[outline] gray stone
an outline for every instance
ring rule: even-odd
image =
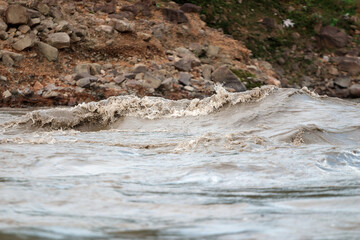
[[[27,25],[22,25],[20,26],[19,26],[18,30],[23,34],[25,34],[29,32],[31,30],[29,26]]]
[[[202,68],[202,75],[205,80],[211,80],[211,76],[213,68],[211,65],[203,65]]]
[[[349,88],[351,96],[354,97],[360,97],[360,84],[355,84],[353,85]]]
[[[32,18],[31,20],[30,18],[29,25],[29,26],[33,27],[34,26],[40,24],[41,21],[40,18]]]
[[[8,26],[7,25],[0,16],[0,31],[6,31]]]
[[[4,99],[6,99],[12,96],[11,92],[8,90],[7,90],[3,92],[2,95]]]
[[[124,76],[126,79],[135,79],[136,75],[135,73],[125,73]]]
[[[184,72],[180,72],[179,76],[179,80],[178,80],[181,84],[185,85],[189,85],[190,84],[190,80],[192,76],[191,74]]]
[[[337,28],[333,26],[326,26],[322,28],[319,34],[320,42],[320,43],[322,46],[323,47],[336,47],[340,48],[345,47],[348,43],[348,35],[344,32]]]
[[[192,64],[192,59],[188,57],[183,57],[185,58],[182,58],[174,63],[175,68],[181,71],[183,71],[187,72],[191,70]]]
[[[85,63],[81,64],[80,64],[75,67],[75,73],[77,74],[82,73],[86,73],[91,74],[90,70],[91,68],[91,64]]]
[[[334,84],[338,86],[343,88],[347,88],[349,87],[351,83],[351,79],[347,77],[339,77],[334,80]]]
[[[216,57],[217,57],[218,53],[219,55],[220,48],[218,46],[210,45],[209,46],[206,52],[207,57],[211,58]]]
[[[64,32],[57,32],[59,33],[54,33],[49,35],[48,38],[48,43],[53,46],[59,49],[68,48],[70,47],[70,38],[68,34]]]
[[[76,81],[83,78],[91,77],[91,74],[90,74],[86,72],[79,72],[81,73],[77,73],[74,77],[75,82]]]
[[[50,12],[50,8],[47,4],[41,3],[39,5],[38,3],[37,10],[43,14],[44,15],[48,15]]]
[[[25,58],[25,56],[21,54],[7,51],[0,51],[0,56],[3,55],[7,54],[8,55],[16,62],[19,62]]]
[[[218,68],[212,73],[212,78],[214,82],[216,82],[224,84],[225,87],[231,88],[238,92],[245,91],[246,91],[246,87],[245,86],[240,80],[226,65],[223,65]]]
[[[58,57],[58,49],[48,44],[42,42],[38,42],[37,45],[39,52],[44,56],[50,61],[56,61]]]
[[[7,77],[0,75],[0,82],[6,82],[7,81]]]
[[[7,8],[6,15],[6,20],[8,24],[27,24],[28,20],[28,17],[26,8],[20,5],[16,5],[11,5]]]
[[[108,33],[112,33],[113,31],[113,27],[108,25],[100,25],[99,28],[101,31]]]
[[[60,32],[65,32],[69,30],[70,30],[71,26],[70,23],[64,20],[63,20],[59,22],[55,29],[55,31]]]
[[[138,73],[143,73],[147,72],[147,69],[146,65],[142,64],[136,64],[134,67],[132,72],[137,74]]]
[[[360,62],[358,59],[354,58],[345,58],[339,63],[338,68],[339,70],[345,72],[349,73],[349,74],[354,76],[360,74]]]
[[[188,91],[193,92],[195,90],[194,87],[189,86],[185,86],[184,89]]]
[[[98,79],[97,77],[91,76],[90,77],[86,77],[78,80],[76,84],[77,84],[77,86],[82,88],[86,88],[90,87],[90,84],[97,81]]]
[[[7,40],[9,36],[8,36],[7,32],[3,31],[0,31],[0,39],[3,40]]]
[[[182,58],[187,57],[195,57],[193,53],[189,50],[183,47],[179,47],[175,49],[176,54],[180,57]]]
[[[96,63],[92,63],[94,64],[91,64],[90,69],[90,74],[93,75],[97,75],[101,73],[101,65]]]
[[[113,67],[113,65],[111,63],[107,63],[103,65],[103,69],[106,70],[112,69]]]
[[[9,54],[3,54],[2,59],[2,64],[7,67],[12,67],[14,65],[14,61],[10,56]]]
[[[113,21],[114,29],[120,32],[132,32],[133,30],[133,25],[128,21],[124,20],[120,20],[114,19]]]
[[[28,34],[23,38],[15,42],[12,46],[15,50],[20,51],[24,50],[25,49],[33,46],[35,42],[35,36],[31,34]]]
[[[150,88],[157,89],[161,84],[161,80],[155,77],[149,73],[145,73],[144,76],[143,80],[144,82],[144,86]]]
[[[31,9],[27,8],[26,11],[27,9],[27,14],[30,19],[33,18],[40,18],[42,15],[40,12],[33,9]]]

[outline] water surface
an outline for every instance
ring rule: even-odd
[[[158,98],[114,97],[101,102],[85,104],[72,108],[43,109],[34,111],[18,109],[0,109],[0,239],[358,239],[360,235],[360,120],[359,103],[318,96],[305,90],[283,89],[264,87],[244,93],[228,93],[219,87],[217,95],[201,100],[170,101]]]

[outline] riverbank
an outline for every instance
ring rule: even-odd
[[[0,1],[0,14],[2,18],[0,25],[0,64],[0,106],[9,107],[67,105],[71,106],[85,102],[96,101],[117,95],[159,96],[169,99],[202,98],[213,94],[215,83],[222,83],[229,92],[242,91],[266,84],[281,85],[274,70],[269,63],[251,58],[251,53],[243,44],[218,30],[210,28],[200,19],[198,6],[186,5],[182,12],[177,4],[147,0],[135,1],[44,1]]]

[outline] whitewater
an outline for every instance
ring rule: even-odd
[[[0,239],[227,239],[360,239],[360,103],[317,95],[307,89],[284,89],[268,86],[240,93],[230,93],[218,85],[213,96],[202,99],[173,101],[155,97],[118,96],[97,102],[86,103],[70,108],[63,107],[46,109],[0,109]]]

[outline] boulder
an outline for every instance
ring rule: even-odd
[[[25,49],[33,46],[35,42],[35,36],[31,34],[28,34],[23,38],[15,42],[12,46],[15,50],[20,51],[24,50]]]
[[[12,67],[14,65],[14,61],[10,56],[9,54],[3,54],[2,59],[2,64],[7,67]]]
[[[339,77],[334,80],[334,84],[342,88],[347,88],[349,87],[351,83],[351,79],[348,77]]]
[[[10,24],[17,24],[15,25],[22,24],[27,24],[28,20],[28,18],[27,9],[20,5],[16,4],[14,5],[10,5],[7,9],[5,14],[7,23]]]
[[[87,77],[79,79],[76,83],[78,87],[85,88],[91,87],[90,86],[90,84],[97,81],[98,79],[97,77],[91,76],[89,77]]]
[[[68,34],[64,32],[60,32],[56,33],[53,33],[48,35],[48,43],[54,47],[55,47],[58,49],[69,48],[70,46],[70,38]]]
[[[85,63],[81,63],[83,64],[78,64],[75,68],[75,73],[77,74],[84,73],[91,74],[91,64]]]
[[[214,82],[216,82],[224,84],[225,87],[231,88],[238,92],[246,91],[246,87],[245,86],[241,81],[226,65],[223,65],[218,68],[212,73],[212,78]]]
[[[133,24],[128,21],[124,20],[120,20],[114,19],[113,21],[114,29],[115,29],[120,32],[132,32],[133,30]]]
[[[144,74],[144,78],[143,79],[144,83],[144,87],[146,87],[156,89],[160,86],[162,81],[159,79],[155,77],[151,74],[147,72],[147,73]]]
[[[58,57],[58,49],[48,44],[42,42],[38,42],[37,45],[38,51],[50,61],[56,61]]]
[[[210,65],[204,65],[201,67],[202,71],[202,75],[205,80],[211,80],[211,75],[213,67]]]
[[[132,72],[137,74],[138,73],[143,73],[147,72],[147,69],[146,65],[142,64],[136,64],[134,67]]]
[[[188,3],[186,3],[180,7],[181,8],[179,9],[185,13],[200,13],[201,9],[202,9],[201,7],[194,4]]]
[[[7,25],[2,19],[0,16],[0,33],[2,31],[6,31],[8,26]]]
[[[341,71],[346,72],[351,75],[354,76],[360,74],[360,61],[356,58],[345,58],[339,63],[338,68]]]
[[[192,59],[189,57],[186,57],[182,58],[174,63],[175,68],[181,71],[189,72],[191,70],[192,64]]]
[[[321,29],[319,35],[320,44],[322,47],[329,48],[335,47],[339,48],[346,47],[348,43],[348,36],[345,32],[341,31],[337,28],[332,26],[326,26]]]
[[[177,24],[186,23],[188,22],[188,18],[186,16],[183,11],[174,9],[166,8],[162,8],[161,11],[163,16],[166,20]]]
[[[209,45],[209,47],[207,49],[206,53],[207,57],[211,58],[216,57],[217,57],[218,53],[219,55],[220,48],[217,46],[213,45]]]
[[[191,74],[184,72],[180,72],[179,76],[179,80],[178,80],[181,84],[185,85],[185,86],[190,84],[190,80],[192,76]]]
[[[353,97],[358,97],[359,99],[360,95],[360,84],[356,84],[352,85],[349,89],[350,91],[350,95]]]

